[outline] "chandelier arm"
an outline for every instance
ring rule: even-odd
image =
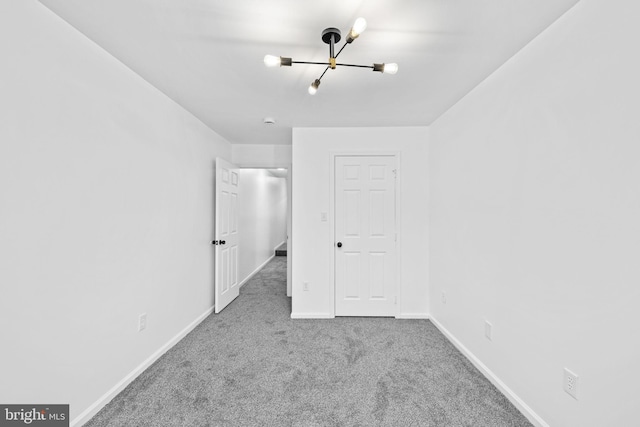
[[[354,67],[361,68],[365,68],[374,69],[374,66],[366,65],[348,64],[338,63],[335,65],[339,66]]]
[[[330,63],[326,62],[304,61],[291,61],[291,64],[301,64],[320,65],[324,65],[328,66],[327,69],[330,67]],[[373,66],[366,65],[350,64],[340,63],[336,63],[336,66],[358,67],[361,68],[369,68],[373,69],[375,67]]]
[[[291,61],[292,64],[303,64],[322,65],[331,65],[327,62],[321,62],[303,61]]]
[[[335,56],[335,58],[337,58],[345,47],[346,47],[348,43],[345,42],[344,44]]]
[[[324,76],[329,68],[331,67],[329,66],[328,65],[322,74],[319,78],[318,80],[321,80]]]

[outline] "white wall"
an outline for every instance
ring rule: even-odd
[[[640,4],[636,2],[583,0],[430,127],[430,312],[435,319],[550,426],[593,426],[636,425],[640,351],[640,324],[636,315],[640,302],[640,106],[640,62],[638,52]],[[579,400],[575,400],[562,389],[564,366],[579,375]],[[484,339],[484,319],[493,323],[493,342]],[[440,301],[442,291],[446,291],[446,305]]]
[[[274,255],[275,248],[284,242],[286,238],[287,210],[287,190],[286,179],[273,176],[270,172],[264,169],[240,169],[239,181],[240,185],[240,195],[238,200],[239,216],[240,247],[239,262],[239,278],[242,283],[255,273],[267,261]]]
[[[292,235],[294,252],[292,265],[293,317],[332,317],[334,312],[332,267],[334,250],[332,220],[321,222],[321,212],[326,212],[332,217],[330,210],[331,201],[330,174],[333,151],[391,151],[399,153],[399,191],[401,216],[398,221],[400,238],[399,245],[401,256],[400,296],[399,300],[401,316],[419,317],[427,315],[427,275],[424,267],[427,254],[427,129],[423,127],[406,128],[294,128],[293,133],[293,224]],[[309,291],[302,292],[302,282],[309,282]]]
[[[0,288],[0,322],[2,334],[0,402],[7,403],[70,403],[73,420],[173,337],[209,310],[213,303],[213,270],[212,264],[214,157],[230,158],[230,144],[34,0],[6,0],[0,3],[0,118]],[[138,314],[148,314],[148,330],[137,333]]]
[[[251,167],[256,168],[260,167],[269,168],[283,167],[287,168],[291,165],[292,145],[249,144],[234,144],[232,147],[232,155],[233,163],[242,167]]]

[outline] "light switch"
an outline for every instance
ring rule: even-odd
[[[327,220],[327,213],[325,212],[321,212],[321,216],[320,214],[321,220],[322,222],[326,222]]]

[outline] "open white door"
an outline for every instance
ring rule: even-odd
[[[396,209],[395,202],[396,160],[394,156],[336,156],[335,164],[335,316],[396,316]]]
[[[215,314],[223,309],[239,295],[238,270],[239,237],[238,230],[238,208],[239,178],[238,167],[222,159],[216,158],[215,237],[212,242],[215,246]]]

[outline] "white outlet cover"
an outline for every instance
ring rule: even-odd
[[[445,291],[442,291],[441,296],[441,300],[443,304],[446,304],[447,302],[446,295]]]
[[[485,320],[485,337],[489,340],[491,341],[492,339],[492,324],[488,321]]]
[[[564,378],[563,385],[564,391],[570,395],[575,399],[578,399],[577,395],[578,381],[579,377],[568,369],[564,367]]]
[[[147,323],[147,315],[148,314],[144,313],[139,316],[138,329],[139,333],[140,332],[146,329]]]

